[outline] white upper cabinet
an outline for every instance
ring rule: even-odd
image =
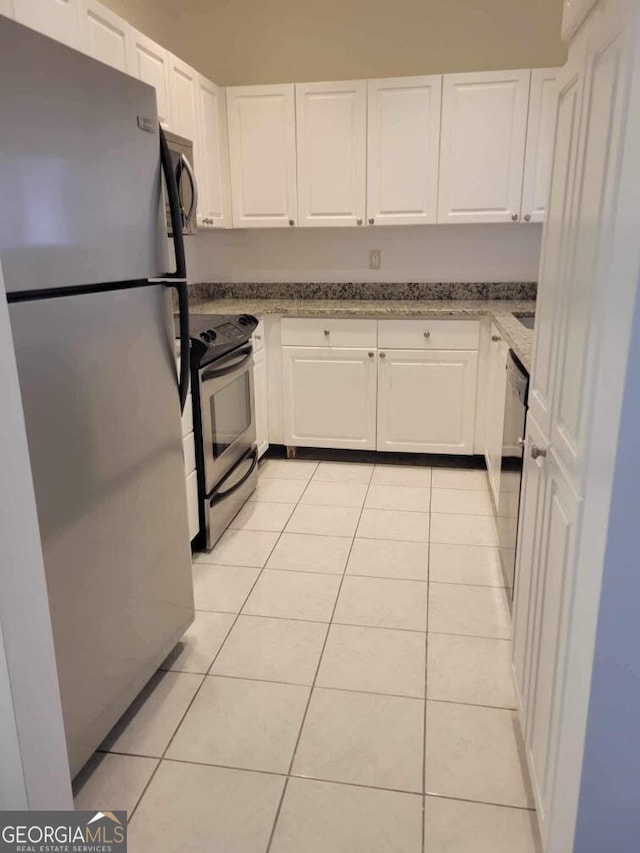
[[[296,84],[297,165],[298,169],[298,206],[299,224],[303,226],[348,226],[363,225],[365,216],[366,175],[367,91],[366,81]]]
[[[170,94],[169,55],[166,50],[141,33],[131,29],[131,35],[129,43],[129,69],[131,74],[156,89],[156,94],[159,123],[166,129],[172,129]]]
[[[563,8],[562,29],[562,37],[566,42],[571,38],[595,4],[597,0],[564,0]]]
[[[174,55],[169,54],[169,75],[172,125],[171,131],[193,142],[194,146],[194,157],[196,156],[197,138],[198,127],[197,122],[197,86],[198,74],[194,69],[184,63]]]
[[[529,91],[531,71],[526,70],[444,75],[443,88],[438,223],[469,222],[499,222],[518,221],[520,213]]]
[[[532,71],[530,95],[521,213],[521,219],[525,222],[541,222],[545,220],[549,188],[557,105],[557,89],[558,69],[538,69]]]
[[[199,75],[197,86],[197,106],[199,131],[197,144],[194,153],[195,167],[199,182],[198,225],[202,227],[231,227],[231,209],[228,158],[228,143],[225,94],[224,90]]]
[[[13,0],[13,14],[16,21],[73,48],[85,51],[85,41],[81,15],[81,0]]]
[[[295,130],[295,97],[293,84],[227,88],[227,94],[233,221],[234,227],[288,227],[296,224],[296,155]]]
[[[438,182],[442,75],[373,80],[368,81],[367,216],[368,225],[413,224],[428,224],[437,222]]]
[[[82,16],[85,33],[85,41],[86,51],[91,57],[125,73],[131,71],[129,43],[131,29],[128,23],[96,0],[82,0]]]

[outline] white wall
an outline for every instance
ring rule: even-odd
[[[0,397],[2,404],[0,419],[0,610],[0,810],[17,809],[55,810],[72,808],[73,804],[43,561],[19,385],[1,267],[0,268]]]
[[[495,225],[454,225],[319,229],[235,229],[224,231],[204,231],[186,239],[189,282],[379,282],[482,282],[537,281],[542,225],[507,224]],[[380,249],[382,253],[382,268],[380,272],[368,269],[369,249]]]

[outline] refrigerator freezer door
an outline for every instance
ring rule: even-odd
[[[54,638],[71,769],[76,774],[190,624],[194,614],[180,413],[166,289],[157,284],[133,289],[19,302],[10,307],[43,547]]]
[[[151,87],[31,30],[0,16],[0,253],[8,293],[162,276],[168,269],[166,227],[161,196],[158,128],[155,93]]]

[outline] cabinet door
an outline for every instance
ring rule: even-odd
[[[190,540],[193,540],[199,531],[199,508],[197,478],[197,472],[194,470],[185,480],[188,519]]]
[[[442,75],[368,81],[367,192],[367,223],[373,225],[436,223],[437,217],[437,205]]]
[[[269,446],[268,428],[267,393],[267,381],[265,357],[265,350],[263,348],[254,352],[254,390],[255,402],[256,436],[257,446],[259,457],[265,453]]]
[[[13,0],[13,9],[15,20],[24,25],[36,30],[49,37],[76,49],[86,51],[85,33],[82,26],[81,7],[81,0]]]
[[[473,454],[477,373],[477,351],[394,351],[388,350],[379,352],[378,401],[378,450],[425,453]]]
[[[198,121],[199,129],[198,144],[195,151],[195,165],[200,187],[198,206],[198,225],[205,227],[231,227],[231,207],[228,160],[228,142],[225,95],[224,90],[199,75],[198,80]]]
[[[292,446],[301,446],[358,449],[376,449],[376,364],[375,351],[356,348],[338,348],[290,347],[286,346],[282,348],[283,364],[284,427],[285,443]]]
[[[529,405],[531,413],[546,435],[550,434],[551,401],[556,360],[557,342],[556,328],[573,230],[572,204],[576,167],[581,106],[585,70],[586,50],[585,33],[581,33],[573,46],[569,61],[559,74],[556,127],[548,211],[542,246],[534,339],[533,366],[529,396]]]
[[[548,197],[555,125],[556,118],[558,69],[540,69],[532,71],[524,173],[521,218],[526,222],[541,222],[545,220]]]
[[[620,4],[613,3],[602,7],[602,17],[589,40],[576,183],[572,214],[574,233],[566,277],[562,284],[556,336],[558,341],[556,376],[553,390],[551,443],[579,490],[586,472],[584,462],[592,411],[592,389],[602,334],[602,318],[611,308],[611,297],[604,271],[609,267],[611,226],[613,221],[623,138],[622,130],[627,119],[627,82],[620,70],[627,47],[624,21],[620,16]]]
[[[294,85],[283,85],[227,88],[227,92],[233,221],[234,227],[286,227],[295,225],[297,216],[296,185],[295,112]]]
[[[508,353],[508,348],[502,339],[498,329],[492,324],[491,331],[491,343],[489,353],[489,381],[486,391],[487,399],[486,403],[485,448],[485,458],[490,486],[496,507],[499,503],[499,487],[502,456],[504,419],[506,392],[506,365]]]
[[[165,49],[138,31],[131,29],[131,35],[129,45],[129,68],[132,75],[156,89],[156,96],[159,122],[164,129],[172,129],[170,97],[169,54]]]
[[[468,222],[499,222],[518,221],[520,213],[530,77],[529,70],[444,75],[443,90],[438,223]]]
[[[296,84],[296,106],[299,224],[305,226],[354,226],[363,224],[365,215],[366,171],[366,81],[352,81],[343,83]]]
[[[169,53],[169,72],[172,124],[171,131],[193,142],[195,160],[198,145],[197,132],[197,72],[173,55]]]
[[[129,46],[130,28],[127,22],[95,0],[82,0],[83,4],[82,12],[85,31],[86,51],[91,57],[125,73],[130,71],[130,50]]]

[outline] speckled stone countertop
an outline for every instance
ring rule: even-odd
[[[533,332],[522,325],[515,315],[533,315],[535,311],[535,301],[528,300],[450,299],[443,300],[383,299],[315,299],[249,298],[206,299],[191,303],[190,310],[192,314],[231,314],[248,313],[256,316],[273,315],[304,317],[318,317],[407,318],[431,317],[438,318],[472,318],[489,317],[494,320],[508,344],[514,351],[527,371],[531,371]]]

